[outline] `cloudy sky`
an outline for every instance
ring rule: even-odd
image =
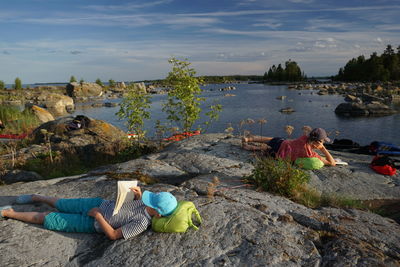
[[[170,68],[167,61],[169,57],[187,58],[200,75],[262,74],[273,64],[283,63],[289,59],[296,61],[308,76],[332,75],[351,58],[362,54],[368,57],[373,52],[382,53],[388,43],[397,48],[400,44],[400,0],[220,0],[131,0],[12,0],[0,2],[0,80],[13,84],[15,77],[20,77],[24,83],[68,81],[71,75],[89,82],[99,78],[105,81],[111,79],[129,81],[165,78]]]

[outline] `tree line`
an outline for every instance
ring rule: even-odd
[[[397,48],[396,52],[390,44],[389,44],[381,55],[378,55],[375,51],[367,60],[362,54],[356,58],[352,58],[344,67],[340,68],[337,76],[333,77],[334,80],[345,81],[364,81],[368,82],[387,81],[393,81],[400,80],[400,44]]]
[[[284,69],[280,63],[277,67],[274,65],[266,72],[265,73],[263,77],[265,82],[277,82],[286,81],[290,82],[303,81],[307,79],[307,76],[302,72],[300,68],[296,62],[289,59],[290,60],[285,62],[285,67]]]

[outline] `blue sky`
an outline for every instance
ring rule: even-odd
[[[158,0],[152,1],[90,0],[4,0],[0,2],[0,80],[13,84],[15,77],[20,77],[24,83],[68,81],[71,75],[89,82],[99,78],[105,81],[111,79],[128,81],[165,78],[170,68],[167,60],[172,56],[182,59],[187,58],[200,75],[262,74],[273,64],[283,63],[289,59],[296,61],[308,76],[332,75],[351,58],[362,54],[368,57],[373,52],[382,53],[388,43],[397,48],[400,44],[400,0],[241,0],[201,0]]]

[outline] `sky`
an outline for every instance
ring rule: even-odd
[[[334,75],[352,58],[361,55],[368,57],[374,52],[381,54],[389,43],[396,49],[400,44],[400,0],[394,0],[194,0],[135,0],[1,0],[0,7],[0,80],[12,84],[17,76],[25,83],[54,82],[68,82],[71,76],[88,81],[102,80],[131,81],[161,79],[166,77],[171,68],[168,58],[188,59],[198,75],[262,75],[273,65],[283,64],[289,59],[296,62],[308,77]]]

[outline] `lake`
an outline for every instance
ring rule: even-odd
[[[391,142],[396,144],[400,143],[399,133],[400,129],[400,114],[383,117],[369,117],[345,118],[337,116],[334,112],[337,105],[344,102],[343,96],[335,95],[318,95],[316,90],[291,90],[284,86],[275,86],[260,84],[210,84],[202,87],[204,91],[202,95],[207,99],[201,106],[205,108],[214,102],[222,104],[223,108],[218,121],[213,123],[207,131],[208,133],[223,132],[230,126],[234,129],[235,135],[246,130],[257,135],[288,137],[283,127],[290,125],[294,127],[293,138],[301,135],[303,126],[320,127],[326,129],[331,139],[336,138],[340,139],[345,138],[354,140],[362,145],[366,145],[375,140]],[[124,130],[127,129],[123,121],[118,120],[115,114],[120,107],[109,108],[105,107],[97,108],[89,108],[78,104],[74,115],[82,114],[94,118],[104,120]],[[154,135],[155,120],[165,121],[166,116],[162,111],[162,104],[167,95],[153,95],[151,109],[152,118],[144,124],[149,136]],[[281,113],[279,110],[287,107],[293,108],[295,112],[288,114]],[[218,89],[229,86],[235,86],[236,90],[222,92]],[[240,125],[242,120],[253,119],[256,123]],[[122,99],[104,100],[104,102],[118,102]],[[260,119],[266,119],[266,124],[257,123]],[[280,96],[286,96],[285,100],[276,100]],[[236,96],[225,96],[225,94],[233,94]],[[200,123],[204,122],[203,118]]]

